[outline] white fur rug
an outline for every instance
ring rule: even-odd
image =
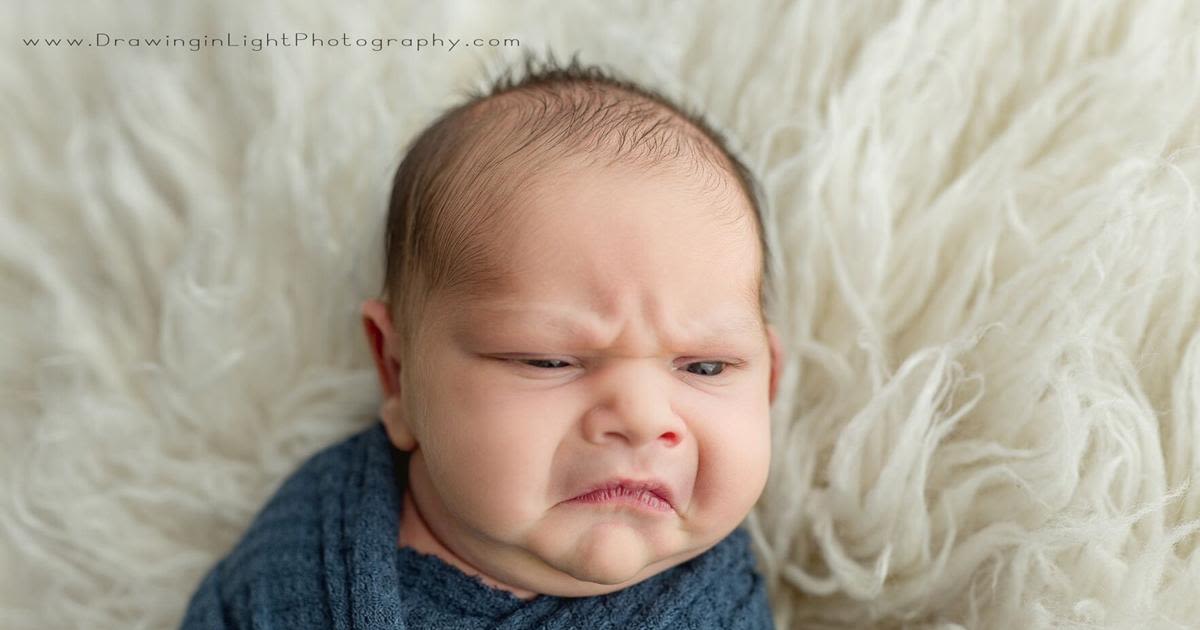
[[[1200,487],[1191,484],[1200,464],[1200,2],[882,2],[660,3],[196,2],[4,3],[0,65],[0,482],[0,628],[158,628],[174,626],[203,572],[235,542],[270,492],[303,458],[370,423],[379,394],[359,317],[359,304],[378,290],[385,195],[404,143],[463,90],[524,51],[576,52],[702,107],[737,138],[768,191],[780,300],[774,312],[790,357],[775,409],[776,449],[768,488],[751,520],[780,628],[1200,628]],[[30,47],[20,41],[32,37],[261,37],[270,31],[337,37],[518,37],[520,48],[299,48]]]

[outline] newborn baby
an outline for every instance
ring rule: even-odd
[[[384,395],[378,417],[394,457],[397,512],[393,543],[405,584],[418,584],[409,573],[438,573],[423,590],[455,591],[478,579],[473,597],[503,595],[507,624],[522,606],[605,600],[639,585],[655,584],[628,619],[645,627],[770,627],[762,579],[754,575],[746,535],[738,528],[764,489],[770,461],[769,410],[783,360],[779,342],[764,313],[765,245],[752,179],[714,131],[654,93],[573,62],[566,69],[551,64],[538,70],[529,64],[521,81],[503,78],[489,91],[446,113],[416,138],[396,173],[387,222],[384,299],[364,302],[363,321]],[[724,584],[745,584],[744,601],[711,604],[729,615],[701,624],[669,604],[686,601],[668,587],[676,582],[700,600],[719,599]],[[579,611],[558,618],[566,627],[627,627],[598,615],[585,625]],[[722,543],[739,564],[702,563]],[[589,610],[627,610],[632,599]],[[558,627],[545,612],[535,627]]]

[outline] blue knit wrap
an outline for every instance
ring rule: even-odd
[[[542,595],[527,601],[488,585],[434,556],[396,545],[407,467],[407,455],[393,448],[379,421],[368,428],[315,454],[281,485],[232,551],[209,571],[192,597],[181,627],[189,629],[395,628],[472,629],[564,628],[597,629],[773,629],[763,580],[756,571],[747,533],[740,527],[703,554],[623,590],[599,596],[571,598]]]

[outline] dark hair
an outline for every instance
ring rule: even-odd
[[[445,111],[412,141],[395,173],[386,220],[384,278],[381,297],[388,305],[405,354],[413,345],[429,297],[440,289],[469,296],[504,291],[509,278],[495,261],[502,258],[492,245],[517,225],[508,206],[513,195],[536,176],[551,170],[567,157],[668,169],[689,168],[691,173],[708,175],[707,183],[726,188],[731,175],[740,193],[753,208],[753,224],[761,249],[761,270],[754,288],[762,322],[766,323],[764,286],[768,286],[768,251],[762,220],[760,188],[752,174],[701,115],[675,103],[658,92],[637,85],[607,69],[578,63],[578,52],[562,67],[549,52],[544,62],[526,54],[523,75],[515,79],[509,67],[484,90],[468,91],[464,102]],[[526,178],[504,177],[502,166],[517,159]],[[745,221],[745,211],[739,209],[734,220]]]

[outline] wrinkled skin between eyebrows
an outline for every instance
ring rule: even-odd
[[[466,306],[447,296],[432,301],[415,351],[416,365],[401,365],[392,323],[385,304],[372,300],[363,304],[363,322],[384,392],[380,414],[396,447],[412,452],[398,544],[433,554],[490,585],[529,600],[539,594],[578,597],[604,594],[630,586],[703,553],[729,534],[748,514],[765,486],[770,460],[769,412],[783,360],[774,327],[764,326],[750,283],[757,283],[761,261],[755,233],[749,222],[730,224],[728,203],[747,203],[714,193],[682,175],[606,167],[574,169],[566,176],[540,179],[515,197],[520,225],[501,245],[514,285],[510,295],[487,298]],[[570,501],[590,485],[617,476],[662,479],[674,493],[674,508],[665,514],[614,503],[590,504]]]

